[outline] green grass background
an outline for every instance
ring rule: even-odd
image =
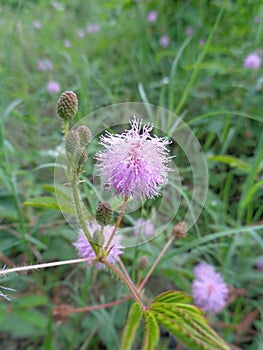
[[[261,1],[253,0],[132,1],[94,1],[2,0],[0,6],[0,255],[2,265],[18,265],[75,258],[76,253],[72,243],[77,235],[67,224],[59,211],[22,205],[32,198],[47,195],[52,197],[53,174],[57,147],[61,142],[61,124],[56,115],[56,103],[59,93],[50,96],[45,86],[53,79],[60,84],[61,91],[74,90],[79,97],[79,110],[76,121],[100,107],[127,101],[147,102],[164,107],[182,117],[198,137],[207,158],[210,178],[208,198],[201,216],[186,238],[168,251],[153,276],[149,288],[153,295],[165,289],[175,288],[191,293],[192,269],[197,262],[204,260],[216,266],[228,284],[234,288],[233,301],[217,316],[211,316],[209,320],[224,339],[243,349],[258,350],[263,348],[262,293],[262,272],[255,268],[256,261],[263,253],[263,177],[263,140],[262,127],[263,65],[257,71],[243,68],[244,57],[253,52],[263,53],[263,6]],[[118,349],[120,334],[127,315],[128,303],[86,314],[78,314],[61,324],[54,321],[51,312],[55,304],[63,303],[79,307],[111,301],[127,292],[106,274],[76,266],[64,266],[25,274],[10,274],[0,280],[0,285],[16,289],[15,293],[8,292],[11,302],[0,299],[0,349]],[[136,276],[136,260],[145,254],[152,263],[168,237],[167,233],[139,249],[127,250],[124,260]],[[40,59],[50,59],[55,69],[47,72],[39,72],[36,65]],[[168,349],[171,342],[167,334],[163,334],[158,349]],[[158,20],[153,23],[146,22],[149,10],[158,10]],[[170,44],[167,48],[160,47],[159,40],[164,33],[170,36]],[[99,33],[86,33],[87,24],[99,23]],[[185,34],[189,25],[195,31],[190,38]],[[77,36],[78,29],[85,32],[84,39]],[[33,21],[40,21],[41,27],[35,29]],[[65,47],[65,40],[70,41],[72,47]]]

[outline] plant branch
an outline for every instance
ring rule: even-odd
[[[150,269],[141,283],[138,289],[139,293],[141,291],[144,286],[147,282],[155,268],[164,254],[167,250],[171,244],[174,240],[175,239],[174,236],[172,236],[163,248],[154,262]]]
[[[10,273],[15,272],[19,272],[33,270],[51,267],[63,265],[72,264],[76,264],[82,262],[92,261],[96,260],[95,256],[94,258],[85,258],[69,260],[53,262],[26,266],[21,267],[17,267],[8,269],[4,269],[0,270],[0,276],[3,276]]]

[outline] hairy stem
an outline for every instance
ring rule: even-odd
[[[156,259],[148,272],[140,285],[138,289],[139,293],[141,291],[144,286],[147,282],[155,268],[164,254],[167,250],[174,240],[174,236],[172,236],[163,248]]]
[[[78,187],[78,183],[79,177],[76,171],[74,171],[73,179],[72,180],[72,184],[73,196],[77,214],[79,221],[84,232],[91,246],[96,254],[97,256],[97,247],[93,241],[93,239],[87,227],[85,219],[83,214],[82,207],[82,202],[79,191]]]
[[[138,301],[142,307],[144,305],[141,299],[141,297],[135,286],[132,282],[131,280],[124,276],[117,266],[110,263],[107,259],[103,258],[102,257],[100,261],[105,264],[108,268],[112,270],[119,279],[124,282],[124,283],[129,289],[133,295],[136,301]]]
[[[120,224],[123,217],[128,200],[128,196],[127,195],[124,199],[120,213],[116,222],[114,228],[108,241],[105,247],[106,252],[109,249],[110,245],[111,242]]]
[[[33,265],[18,267],[7,269],[0,270],[0,276],[3,276],[10,273],[15,272],[21,272],[25,271],[34,270],[51,267],[64,265],[71,264],[76,264],[82,262],[93,261],[97,258],[80,258],[82,259],[77,259],[61,261],[46,263]]]
[[[126,297],[119,300],[103,304],[99,305],[90,306],[81,308],[72,308],[70,309],[72,313],[86,312],[95,310],[99,309],[106,308],[114,306],[118,304],[120,304],[131,299],[131,297],[130,295]]]

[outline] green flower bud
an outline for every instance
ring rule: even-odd
[[[85,165],[86,162],[88,158],[88,155],[85,149],[82,149],[79,157],[78,163],[78,167],[77,171],[79,175],[80,174],[83,172]]]
[[[103,202],[99,204],[97,210],[96,209],[96,214],[95,216],[96,220],[100,225],[105,226],[110,224],[112,220],[113,212],[111,207],[109,203],[107,202]]]
[[[79,133],[80,139],[80,145],[83,147],[87,147],[91,140],[92,136],[91,132],[89,128],[85,126],[82,126],[78,128],[77,131]]]
[[[74,155],[75,155],[79,152],[80,146],[80,138],[78,132],[74,130],[70,130],[66,138],[65,143],[66,151],[71,154]]]
[[[93,234],[93,242],[97,245],[102,246],[104,242],[104,240],[103,233],[102,235],[100,230],[96,230]]]
[[[59,99],[57,103],[57,112],[60,118],[64,119],[65,120],[69,120],[74,118],[78,110],[78,101],[77,97],[75,93],[71,91],[66,91],[64,92],[63,92]]]

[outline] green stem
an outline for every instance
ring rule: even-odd
[[[110,237],[105,247],[105,251],[108,251],[111,242],[120,224],[123,217],[124,213],[128,200],[128,196],[127,195],[124,199],[120,213],[118,218],[115,224],[114,228]]]
[[[64,138],[66,138],[68,134],[69,126],[68,120],[64,120],[63,131],[64,134]]]
[[[97,256],[97,247],[95,243],[94,244],[93,239],[87,227],[84,215],[83,216],[82,206],[82,202],[79,191],[78,187],[78,183],[79,177],[76,171],[74,171],[73,175],[72,184],[73,196],[77,214],[79,221],[84,232],[91,246],[96,254]]]

